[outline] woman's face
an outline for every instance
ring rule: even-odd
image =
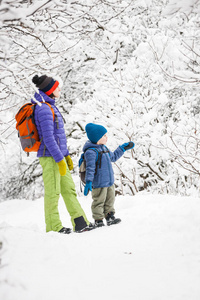
[[[55,97],[55,98],[59,98],[61,89],[60,89],[59,85],[54,91],[53,94]]]

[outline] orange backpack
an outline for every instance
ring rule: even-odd
[[[29,155],[29,152],[37,152],[43,139],[39,140],[39,137],[34,118],[34,114],[35,106],[38,104],[26,103],[26,104],[22,106],[18,112],[15,117],[16,121],[17,121],[16,128],[18,131],[18,135],[20,139],[21,145],[23,150]],[[45,102],[50,108],[52,112],[53,116],[53,121],[55,118],[55,114],[53,109],[49,103]]]

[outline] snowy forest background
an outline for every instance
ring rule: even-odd
[[[133,195],[139,191],[149,191],[153,193],[163,193],[198,196],[200,192],[200,99],[199,91],[200,75],[200,0],[137,0],[133,1],[127,0],[85,0],[79,1],[45,0],[39,1],[31,0],[23,1],[1,0],[0,5],[0,146],[1,163],[0,167],[1,177],[1,201],[14,198],[35,199],[43,195],[42,171],[36,155],[32,153],[29,157],[21,150],[15,127],[15,115],[20,107],[32,98],[36,89],[30,81],[35,74],[52,76],[60,81],[63,90],[57,104],[66,122],[65,127],[68,140],[68,147],[74,162],[73,176],[78,190],[79,185],[78,172],[78,162],[86,136],[84,129],[86,123],[91,122],[104,125],[108,130],[108,146],[112,151],[119,145],[132,139],[135,143],[134,150],[126,152],[123,158],[113,165],[116,179],[116,192],[121,195],[128,194]]]

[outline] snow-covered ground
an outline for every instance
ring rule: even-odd
[[[114,226],[101,228],[81,234],[73,233],[69,235],[63,235],[53,232],[46,234],[45,231],[43,211],[43,198],[33,201],[13,200],[0,203],[0,241],[3,241],[3,247],[0,254],[2,258],[0,272],[0,300],[39,300],[43,299],[54,300],[68,299],[73,300],[93,300],[108,299],[123,300],[200,300],[200,198],[138,194],[136,197],[120,196],[116,198],[116,215],[122,219],[121,223]],[[89,195],[87,198],[81,197],[80,202],[90,220],[92,220],[90,208],[91,200]],[[61,198],[60,205],[61,218],[64,226],[70,226],[69,217]]]

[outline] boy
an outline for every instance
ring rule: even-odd
[[[85,128],[89,141],[87,141],[83,148],[85,160],[86,160],[86,184],[84,189],[84,193],[85,197],[91,190],[93,199],[92,206],[92,211],[93,217],[95,221],[95,227],[99,227],[104,226],[103,218],[106,218],[107,225],[117,224],[122,220],[114,216],[115,212],[114,205],[115,197],[114,178],[114,174],[111,162],[115,162],[123,155],[125,151],[134,148],[134,143],[132,142],[126,143],[120,146],[112,153],[105,145],[107,141],[107,129],[103,126],[91,123],[88,123]],[[96,168],[97,154],[99,158],[100,158]]]

